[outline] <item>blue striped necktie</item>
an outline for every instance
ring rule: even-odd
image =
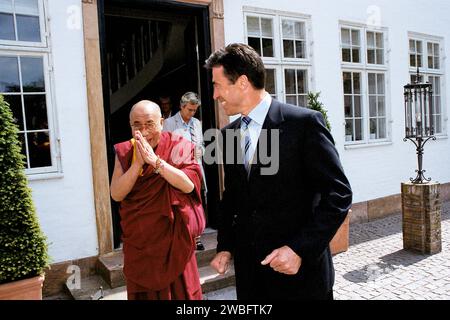
[[[251,160],[251,146],[250,131],[248,127],[250,123],[253,120],[249,117],[247,116],[241,118],[241,147],[243,151],[243,160],[246,171],[249,173],[249,171]]]

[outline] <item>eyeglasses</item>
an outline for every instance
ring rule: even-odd
[[[150,131],[156,131],[154,130],[158,127],[157,126],[154,122],[148,122],[144,124],[137,123],[131,124],[131,126],[134,130],[138,130],[141,131],[145,128],[146,128]]]

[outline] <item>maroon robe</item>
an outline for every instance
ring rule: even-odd
[[[186,194],[172,186],[158,174],[153,173],[153,167],[145,165],[132,190],[120,204],[120,210],[124,259],[124,272],[127,282],[128,299],[178,299],[183,300],[202,299],[202,295],[195,253],[195,237],[200,236],[205,227],[205,219],[200,195],[202,175],[200,167],[194,157],[194,145],[181,137],[173,135],[169,132],[162,132],[160,141],[154,152],[169,164],[183,171],[193,183],[195,188],[191,193]],[[131,165],[133,157],[133,145],[131,141],[115,144],[116,154],[125,173]]]

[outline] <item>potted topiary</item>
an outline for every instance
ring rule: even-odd
[[[0,94],[0,221],[0,300],[8,299],[21,300],[42,300],[42,287],[44,279],[44,269],[48,266],[49,260],[46,239],[40,228],[27,179],[24,172],[24,157],[21,153],[21,147],[18,137],[18,129],[14,123],[13,116],[9,106]]]
[[[331,131],[331,126],[329,122],[327,114],[327,110],[325,110],[323,105],[319,100],[320,94],[322,93],[318,92],[316,93],[312,92],[308,92],[307,98],[308,102],[307,108],[308,107],[310,109],[321,112],[323,116],[328,130]]]

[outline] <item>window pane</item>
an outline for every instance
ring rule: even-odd
[[[271,39],[264,39],[263,37],[262,41],[263,47],[263,56],[266,57],[272,57],[274,56],[273,51],[273,40]]]
[[[384,48],[384,41],[383,34],[381,33],[376,33],[376,46],[379,48]]]
[[[433,44],[431,43],[427,43],[427,49],[428,55],[433,55]]]
[[[297,70],[297,93],[306,93],[307,91],[307,86],[306,71],[302,70]]]
[[[14,23],[13,19],[13,15],[11,14],[0,13],[0,40],[15,40]]]
[[[255,36],[259,37],[260,35],[259,19],[260,18],[247,16],[247,28],[248,36]]]
[[[379,64],[384,64],[384,53],[383,49],[377,49],[376,52],[376,63]]]
[[[28,57],[21,57],[21,68],[22,74],[23,92],[45,92],[45,86],[43,68],[43,62],[42,58]]]
[[[352,83],[351,76],[352,74],[348,72],[344,72],[343,74],[343,78],[344,94],[352,94]]]
[[[286,96],[286,103],[288,104],[297,105],[296,96]]]
[[[360,119],[355,119],[355,140],[358,141],[363,140],[363,133],[362,120]]]
[[[282,30],[283,38],[294,38],[294,21],[282,20]]]
[[[422,41],[416,41],[416,52],[421,54],[422,52]]]
[[[302,58],[300,59],[306,58],[305,49],[305,42],[303,41],[295,41],[296,49],[296,58]]]
[[[415,53],[416,48],[415,46],[415,42],[414,40],[410,40],[409,43],[410,49],[410,53]]]
[[[362,117],[361,99],[361,96],[354,96],[354,117]]]
[[[440,97],[435,97],[434,102],[434,114],[441,114],[441,108]]]
[[[376,117],[377,115],[377,101],[376,96],[370,96],[369,99],[369,111],[370,117]]]
[[[369,129],[370,131],[370,137],[368,137],[372,140],[376,139],[377,127],[377,119],[370,119]]]
[[[47,111],[46,104],[46,95],[25,95],[24,98],[25,115],[26,115],[27,130],[35,130],[48,129]]]
[[[285,92],[288,94],[294,94],[296,93],[295,88],[295,70],[293,69],[285,69]]]
[[[384,74],[377,74],[377,93],[383,95],[385,92],[385,87]]]
[[[40,42],[41,40],[40,34],[39,17],[31,16],[20,15],[16,15],[17,27],[18,36],[18,40],[23,41],[27,41]]]
[[[20,142],[21,148],[21,153],[24,157],[23,156],[23,161],[25,168],[28,168],[26,157],[26,153],[25,140],[23,132],[22,134],[21,132],[18,136]]]
[[[379,96],[378,99],[378,115],[379,117],[383,117],[386,116],[385,98],[384,96]]]
[[[343,45],[349,45],[351,44],[350,39],[350,30],[348,29],[341,29],[341,40]]]
[[[410,66],[412,67],[416,67],[416,56],[413,54],[411,54],[410,57]]]
[[[4,12],[11,13],[13,12],[12,1],[13,0],[0,0],[0,12]]]
[[[305,38],[305,24],[301,22],[295,22],[295,38],[298,39],[304,40]]]
[[[342,51],[342,60],[345,62],[351,62],[351,56],[350,49],[346,48],[343,48]]]
[[[18,61],[17,57],[8,57],[0,56],[0,92],[20,92],[19,74],[18,69]]]
[[[439,69],[440,68],[439,57],[434,57],[434,67],[435,69]]]
[[[266,69],[266,80],[265,87],[266,91],[270,94],[276,94],[275,79],[275,69]]]
[[[379,134],[378,138],[381,139],[385,139],[387,137],[386,126],[386,118],[379,118],[378,121],[379,130]]]
[[[249,37],[248,40],[248,45],[252,47],[259,55],[263,55],[261,53],[261,49],[260,38],[255,38]]]
[[[283,40],[283,43],[284,57],[289,58],[294,58],[294,41],[292,40]]]
[[[352,30],[351,35],[352,33],[352,45],[355,46],[359,46],[360,44],[359,31],[357,30]]]
[[[15,10],[16,14],[22,14],[38,16],[39,14],[38,4],[38,0],[15,0]]]
[[[273,37],[272,23],[272,19],[261,18],[261,26],[262,36],[267,37]]]
[[[418,54],[417,57],[417,65],[415,66],[422,67],[422,55]]]
[[[345,136],[345,141],[354,141],[353,136],[353,120],[349,119],[346,120],[345,130],[346,138]]]
[[[352,49],[352,51],[353,61],[351,62],[358,63],[360,62],[360,50],[358,49]]]
[[[353,73],[353,93],[356,94],[360,94],[361,90],[361,84],[360,77],[360,73]]]
[[[430,69],[434,68],[433,63],[434,61],[432,56],[428,56],[428,68],[432,68]]]
[[[23,131],[24,129],[23,113],[22,109],[21,96],[19,95],[4,95],[4,100],[9,103],[9,106],[13,114],[13,116],[15,120],[15,122],[18,126],[20,131]]]
[[[348,95],[347,95],[345,96],[344,97],[344,110],[345,116],[346,118],[353,117],[352,104],[352,96]]]
[[[376,74],[372,73],[369,73],[368,76],[369,90],[369,94],[375,94],[377,93],[376,88]]]
[[[432,80],[433,86],[433,90],[435,95],[440,95],[441,93],[440,81],[440,77],[433,77],[434,79]]]
[[[375,50],[373,49],[369,49],[368,51],[367,49],[367,53],[368,57],[367,55],[368,63],[370,64],[374,64],[376,63],[375,58]]]
[[[48,131],[46,132],[40,132],[28,133],[28,144],[30,160],[30,166],[31,168],[51,166],[51,157],[50,148],[49,135]]]
[[[375,46],[375,36],[373,32],[367,32],[367,46],[371,48],[374,48]]]
[[[301,95],[299,96],[298,97],[298,105],[303,107],[307,106],[307,99],[306,95]]]

